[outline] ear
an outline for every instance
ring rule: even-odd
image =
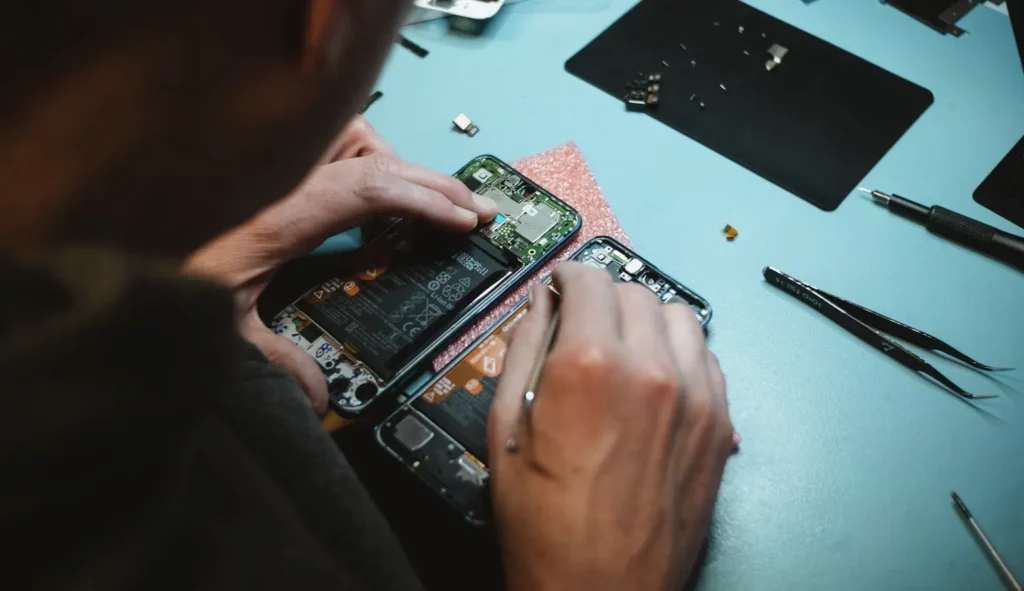
[[[309,0],[303,47],[303,70],[310,74],[332,73],[336,70],[340,56],[341,45],[345,34],[345,20],[342,15],[341,0]]]

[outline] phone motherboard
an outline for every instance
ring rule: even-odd
[[[578,224],[578,215],[535,185],[523,181],[520,175],[504,166],[494,158],[482,157],[472,162],[456,175],[471,190],[495,202],[499,211],[495,220],[480,230],[481,234],[489,239],[491,243],[512,253],[524,264],[530,263],[559,242],[561,238],[574,230]]]

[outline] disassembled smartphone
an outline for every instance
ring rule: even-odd
[[[480,524],[490,521],[489,474],[487,468],[487,418],[502,369],[510,332],[527,313],[527,302],[523,301],[376,428],[378,442],[470,522]],[[616,282],[636,282],[645,285],[665,303],[679,303],[691,306],[702,326],[706,326],[712,315],[711,306],[706,300],[671,278],[621,244],[609,237],[597,237],[586,244],[571,258],[586,265],[606,270]]]
[[[422,222],[399,221],[353,256],[361,261],[358,271],[342,273],[313,288],[277,315],[270,324],[273,331],[292,340],[318,362],[327,380],[331,407],[346,417],[361,413],[378,397],[418,375],[432,356],[502,295],[555,253],[579,228],[582,220],[576,211],[497,158],[485,155],[476,158],[454,175],[472,190],[497,202],[499,212],[494,221],[466,235],[429,230]]]

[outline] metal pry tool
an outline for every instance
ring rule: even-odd
[[[553,313],[550,323],[546,330],[540,351],[531,368],[526,384],[521,408],[512,432],[506,442],[506,449],[511,453],[515,453],[519,450],[517,439],[521,426],[529,421],[530,411],[536,397],[536,392],[548,354],[556,336],[559,323],[559,311],[556,307],[559,303],[559,294],[549,284],[548,288],[553,292],[556,308]]]
[[[946,355],[981,371],[1010,371],[1012,368],[997,368],[980,363],[941,340],[933,336],[807,284],[771,267],[763,269],[764,278],[772,285],[786,292],[810,306],[860,339],[911,370],[931,378],[961,397],[974,400],[997,397],[994,395],[978,395],[965,391],[920,357],[885,335],[885,333],[920,347]]]

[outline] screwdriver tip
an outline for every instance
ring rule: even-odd
[[[952,491],[951,496],[957,509],[968,519],[971,517],[971,514],[967,507],[958,494],[954,491]]]
[[[871,194],[872,192],[871,190],[863,187],[858,187],[858,190],[865,193]]]
[[[976,400],[981,399],[990,399],[998,397],[999,396],[994,394],[992,395],[972,395],[972,399]]]

